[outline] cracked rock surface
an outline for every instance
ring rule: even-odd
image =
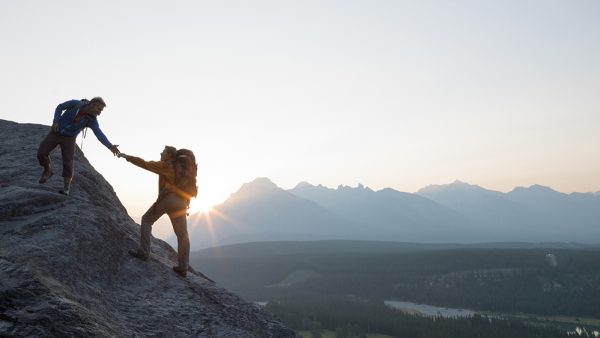
[[[69,197],[56,193],[62,187],[60,149],[55,149],[52,154],[54,175],[44,186],[37,183],[42,170],[36,159],[37,146],[49,130],[49,126],[16,123],[0,119],[0,336],[22,336],[129,337],[146,336],[169,337],[191,336],[208,337],[296,337],[295,333],[275,319],[270,313],[203,278],[200,273],[189,272],[187,278],[178,277],[170,268],[176,264],[176,253],[167,243],[153,238],[151,259],[146,263],[128,255],[127,250],[137,246],[140,228],[129,216],[110,185],[90,164],[78,148],[75,160],[75,175]]]

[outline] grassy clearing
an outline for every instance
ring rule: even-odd
[[[288,275],[283,280],[276,284],[267,286],[268,287],[273,287],[286,288],[294,285],[295,284],[302,283],[314,278],[318,278],[322,276],[316,272],[308,270],[296,270]]]

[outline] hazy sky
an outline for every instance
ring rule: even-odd
[[[546,185],[563,192],[600,191],[600,1],[323,1],[54,1],[0,0],[0,118],[21,122],[51,124],[55,105],[68,99],[103,96],[108,105],[99,119],[102,130],[123,152],[157,160],[164,144],[190,148],[196,153],[199,167],[200,204],[222,202],[244,182],[266,176],[285,189],[301,181],[330,186],[364,184],[376,190],[387,187],[411,193],[426,185],[449,183],[457,179],[495,190],[508,191],[517,186]],[[140,216],[156,197],[156,176],[116,158],[89,133],[84,142],[83,152],[112,185],[132,216]]]

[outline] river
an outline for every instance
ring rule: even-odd
[[[471,317],[478,313],[471,310],[439,307],[430,305],[422,304],[418,304],[410,302],[385,300],[384,304],[393,308],[409,312],[415,312],[424,316],[440,316],[445,318],[460,317]]]

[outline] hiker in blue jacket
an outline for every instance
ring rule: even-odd
[[[97,118],[99,116],[106,105],[104,101],[101,97],[95,97],[90,100],[72,100],[59,104],[56,108],[52,126],[50,132],[42,141],[38,149],[37,156],[39,163],[44,169],[41,177],[38,183],[45,183],[53,174],[49,155],[59,144],[61,148],[63,167],[62,175],[64,179],[64,189],[59,192],[68,196],[74,170],[74,158],[76,146],[76,137],[83,129],[87,127],[91,128],[98,140],[110,150],[115,156],[119,155],[118,145],[111,144],[100,128]]]

